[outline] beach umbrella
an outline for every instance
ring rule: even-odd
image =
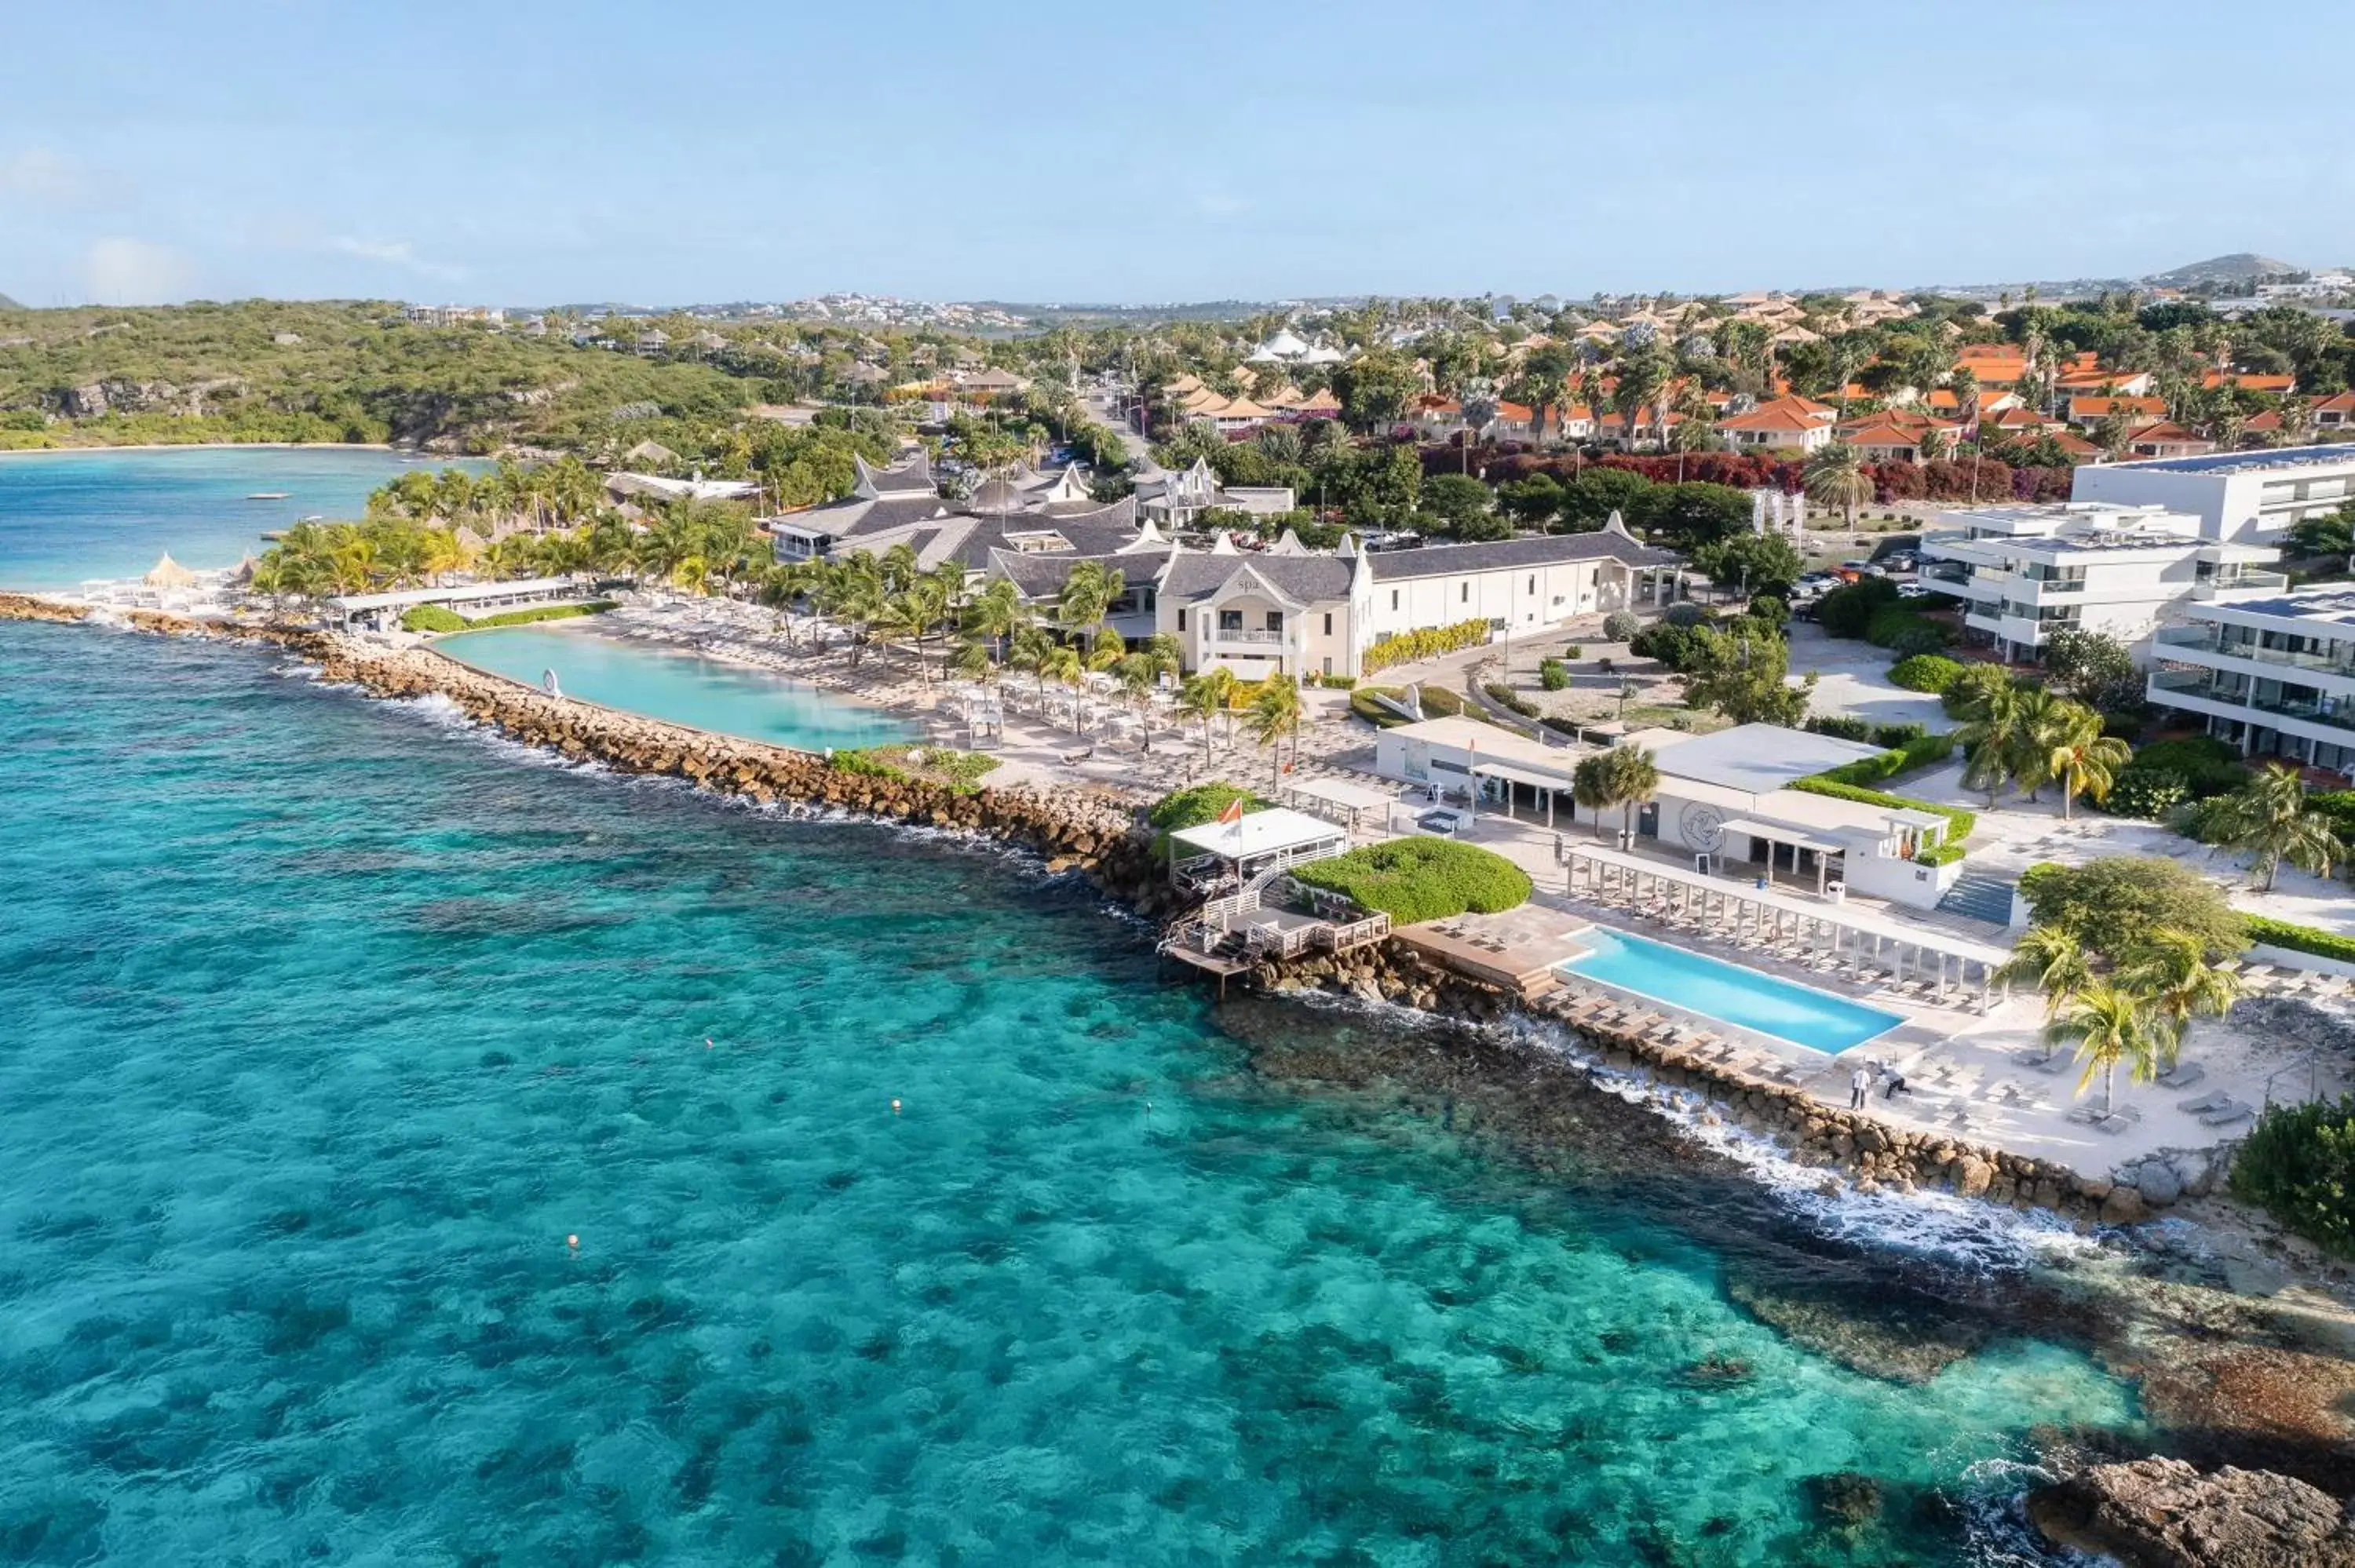
[[[145,586],[159,588],[183,588],[194,586],[197,580],[196,573],[175,561],[167,551],[143,578]]]

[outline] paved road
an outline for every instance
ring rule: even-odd
[[[1125,420],[1114,411],[1104,393],[1092,390],[1086,394],[1083,402],[1092,418],[1114,429],[1121,437],[1132,463],[1142,465],[1149,461],[1148,444]]]

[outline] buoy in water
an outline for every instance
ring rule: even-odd
[[[890,1101],[892,1112],[895,1116],[900,1114],[901,1108],[901,1100],[896,1097]]]
[[[577,1250],[580,1245],[580,1239],[577,1234],[569,1234],[566,1238],[568,1248]]]

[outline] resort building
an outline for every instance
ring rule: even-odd
[[[2073,499],[2133,505],[2156,505],[2199,518],[2202,537],[2218,542],[2278,544],[2296,522],[2331,514],[2355,495],[2355,443],[2171,458],[2079,467],[2073,482]]]
[[[2355,588],[2337,583],[2265,597],[2190,606],[2183,626],[2161,630],[2152,649],[2159,662],[2147,679],[2147,700],[2202,722],[2208,733],[2240,747],[2248,756],[2276,758],[2355,778]]]
[[[1736,451],[1770,451],[1806,455],[1830,444],[1835,438],[1836,408],[1796,395],[1787,395],[1721,420],[1716,428]]]
[[[1202,513],[1215,509],[1235,510],[1256,515],[1273,515],[1295,511],[1298,501],[1290,487],[1227,487],[1204,458],[1197,458],[1191,465],[1175,471],[1162,470],[1148,461],[1133,483],[1133,496],[1141,516],[1168,529],[1182,529],[1193,524]]]
[[[2010,662],[2035,662],[2053,629],[2076,625],[2138,642],[2197,601],[2280,591],[2287,578],[2267,569],[2278,554],[2270,546],[2204,539],[2198,517],[2155,505],[2072,503],[1955,508],[1939,513],[1940,531],[1924,534],[1923,585],[1964,601],[1966,627]]]

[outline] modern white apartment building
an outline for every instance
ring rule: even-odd
[[[2198,516],[2158,507],[2073,502],[2055,505],[2013,505],[1954,509],[1939,514],[1940,530],[1924,535],[1923,584],[1964,601],[1966,627],[1987,640],[2008,662],[2034,662],[2053,630],[2065,625],[2097,630],[2137,644],[2195,603],[2280,592],[2288,579],[2264,567],[2277,557],[2272,546],[2204,538]]]
[[[2334,444],[2081,466],[2074,471],[2072,491],[2073,500],[2126,505],[2153,505],[2198,517],[2202,537],[2218,542],[2278,544],[2296,521],[2332,513],[2355,495],[2355,444]]]
[[[2355,777],[2355,587],[2327,585],[2274,596],[2192,606],[2183,626],[2160,630],[2153,651],[2160,662],[2148,678],[2149,701],[2202,719],[2209,733],[2240,747],[2246,755],[2278,758]]]

